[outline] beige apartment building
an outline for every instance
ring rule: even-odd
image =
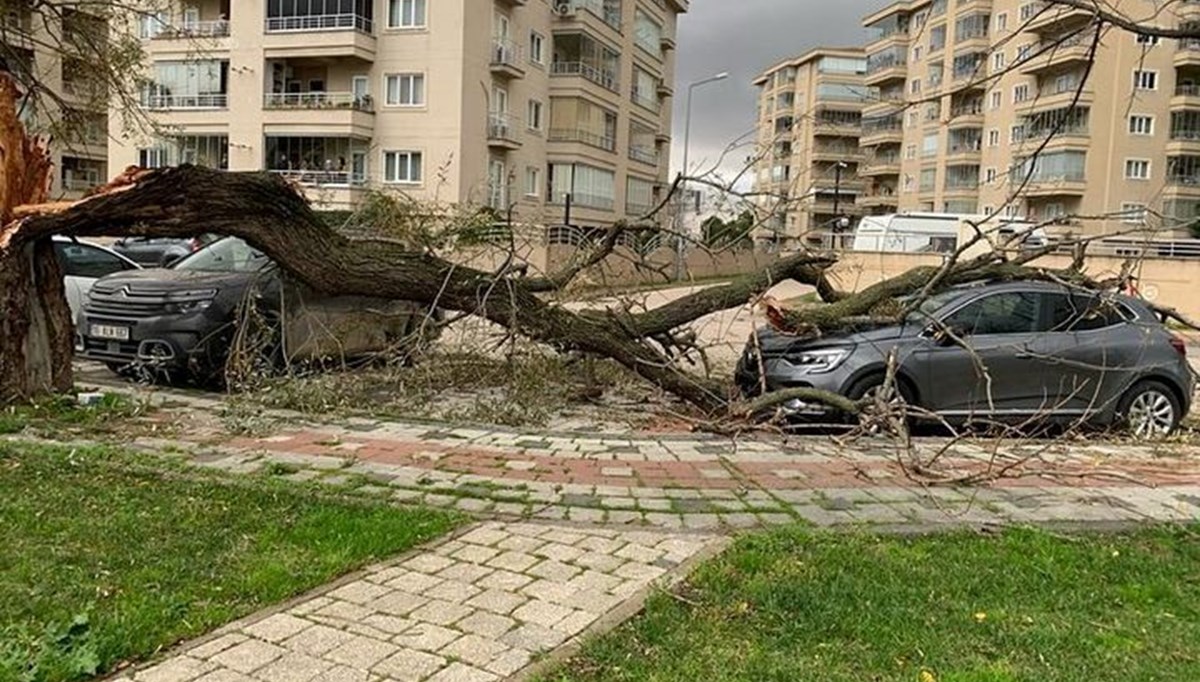
[[[319,208],[348,209],[359,203],[368,188],[395,189],[422,200],[488,206],[525,223],[600,226],[650,210],[668,175],[676,17],[688,8],[685,0],[195,0],[138,21],[149,59],[143,107],[158,128],[128,135],[113,121],[112,165],[162,166],[187,162],[234,170],[269,170],[296,179]]]
[[[861,172],[870,181],[858,204],[866,211],[1002,212],[1044,221],[1062,215],[1111,216],[1104,220],[1078,220],[1066,229],[1079,233],[1102,233],[1144,225],[1172,227],[1200,215],[1200,43],[1159,39],[1110,28],[1097,34],[1088,11],[1026,0],[915,0],[895,3],[865,18],[864,25],[876,32],[867,49],[866,83],[871,89],[871,103],[864,108],[860,141],[866,157]],[[1194,0],[1166,5],[1148,0],[1126,0],[1109,3],[1118,11],[1173,26],[1200,21],[1200,4]]]
[[[840,221],[860,214],[867,185],[862,175],[863,152],[859,145],[863,109],[867,100],[865,52],[860,48],[817,48],[801,56],[772,66],[753,81],[759,90],[755,163],[755,188],[764,226],[756,231],[756,241],[774,248],[786,248],[808,238],[820,239],[823,234],[840,229]]]
[[[19,115],[30,133],[49,138],[54,170],[51,189],[51,198],[74,199],[107,179],[107,116],[104,90],[90,86],[86,68],[80,66],[91,48],[106,41],[108,26],[104,19],[76,6],[41,10],[35,19],[30,3],[14,0],[0,3],[0,53],[9,70],[28,93],[19,104]],[[29,96],[28,90],[39,89],[40,95]]]

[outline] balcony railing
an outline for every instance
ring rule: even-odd
[[[610,70],[594,66],[585,62],[573,61],[554,61],[551,66],[551,74],[557,76],[580,76],[607,89],[617,92],[619,83],[616,74]]]
[[[519,68],[521,57],[520,50],[511,41],[495,39],[492,44],[491,61],[491,65],[496,66],[506,66],[515,68]]]
[[[644,108],[657,111],[659,110],[660,104],[657,94],[649,93],[645,93],[635,85],[631,90],[631,98],[634,103]]]
[[[331,170],[270,170],[271,173],[277,174],[303,185],[326,186],[340,186],[344,187],[365,185],[366,181],[365,175],[351,171]]]
[[[581,10],[586,10],[617,30],[621,30],[620,8],[606,8],[606,3],[601,0],[563,0],[555,6],[566,6],[566,15],[570,15]]]
[[[358,95],[348,92],[304,92],[300,93],[265,93],[264,98],[264,108],[273,109],[351,109],[368,112],[373,111],[373,99],[368,95]]]
[[[572,205],[588,208],[610,211],[614,209],[615,203],[613,198],[600,195],[584,193],[574,192],[571,195]],[[566,195],[558,192],[554,192],[548,203],[558,205],[564,204]]]
[[[230,33],[230,25],[228,20],[208,20],[204,21],[187,22],[179,26],[164,26],[152,35],[152,39],[159,40],[165,40],[195,38],[207,38],[228,37]]]
[[[223,93],[215,94],[181,95],[152,95],[143,97],[143,106],[148,109],[160,110],[171,109],[224,109],[228,107],[228,95]]]
[[[652,147],[638,146],[631,146],[629,149],[629,157],[634,160],[649,164],[657,165],[659,159],[659,155],[656,149]]]
[[[616,151],[615,138],[611,136],[600,134],[580,128],[552,128],[548,138],[550,142],[578,142],[609,151]]]
[[[266,19],[265,28],[266,32],[290,32],[344,30],[355,30],[369,34],[373,32],[373,23],[371,19],[357,14],[323,14],[315,15],[284,17],[271,17]]]
[[[506,113],[499,113],[493,112],[488,114],[488,138],[492,140],[500,140],[510,142],[517,142],[517,122]]]
[[[1200,129],[1195,129],[1179,128],[1170,130],[1170,140],[1176,140],[1193,141],[1200,140]]]

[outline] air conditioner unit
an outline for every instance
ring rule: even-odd
[[[563,17],[567,17],[574,14],[574,8],[569,0],[561,0],[555,4],[554,9],[555,13]]]

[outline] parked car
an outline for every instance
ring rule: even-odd
[[[206,234],[191,238],[143,237],[124,237],[117,240],[112,247],[115,251],[145,267],[165,267],[217,240],[219,236]]]
[[[409,350],[425,317],[423,308],[413,303],[355,296],[330,297],[318,294],[282,272],[267,256],[236,237],[217,240],[167,269],[149,269],[119,273],[96,282],[77,319],[77,346],[81,356],[106,363],[111,369],[150,368],[174,378],[190,377],[203,380],[218,377],[223,369],[244,304],[251,301],[268,328],[278,331],[270,349],[274,360],[300,361],[321,358],[354,358],[392,348]]]
[[[748,396],[791,387],[814,387],[859,400],[885,383],[889,355],[896,355],[896,391],[902,399],[954,422],[993,421],[1021,423],[1040,419],[1124,426],[1141,438],[1170,434],[1190,408],[1195,384],[1183,339],[1169,332],[1142,301],[1120,295],[1104,294],[1055,284],[1030,282],[957,287],[927,298],[903,323],[858,330],[813,340],[800,340],[767,328],[751,339],[738,365],[737,381]],[[822,405],[792,400],[785,409],[796,416],[830,416]]]
[[[139,265],[127,258],[107,248],[93,243],[56,236],[53,240],[56,255],[64,272],[64,281],[66,294],[73,320],[77,317],[82,308],[82,302],[98,279],[116,273],[140,269]]]

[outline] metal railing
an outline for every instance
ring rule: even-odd
[[[552,128],[548,138],[550,142],[578,142],[609,151],[615,151],[615,137],[597,133],[581,128]]]
[[[517,123],[515,119],[511,117],[506,113],[501,113],[491,112],[488,117],[488,138],[491,140],[498,140],[512,142],[517,142]]]
[[[152,33],[151,38],[155,40],[164,40],[194,38],[207,38],[228,37],[230,33],[230,24],[228,20],[204,20],[206,21],[185,22],[178,26],[165,26]]]
[[[1176,85],[1174,93],[1177,96],[1200,96],[1200,85],[1186,84]]]
[[[373,23],[371,19],[357,14],[322,14],[313,15],[286,17],[268,17],[265,22],[265,30],[270,33],[281,32],[325,31],[332,30],[355,30],[369,34],[373,33]]]
[[[520,49],[514,45],[511,41],[494,39],[492,43],[491,61],[491,65],[519,68],[521,53]]]
[[[276,174],[303,185],[326,186],[360,186],[366,183],[365,175],[351,171],[335,170],[281,170],[273,169],[268,172]]]
[[[635,84],[631,90],[631,98],[634,103],[644,108],[656,111],[660,109],[660,102],[656,92],[649,96],[640,89]]]
[[[148,109],[224,109],[228,107],[228,95],[224,93],[217,93],[213,94],[181,95],[151,95],[143,97],[143,106]]]
[[[629,158],[648,164],[657,165],[659,161],[659,155],[656,149],[652,147],[638,146],[631,146],[629,149]]]
[[[555,76],[580,76],[614,92],[618,92],[619,82],[615,74],[610,70],[594,66],[585,62],[575,61],[554,61],[551,66],[551,74]]]
[[[351,109],[368,112],[373,112],[373,99],[368,95],[359,95],[349,92],[303,92],[299,93],[265,93],[264,98],[264,107],[271,109]]]

